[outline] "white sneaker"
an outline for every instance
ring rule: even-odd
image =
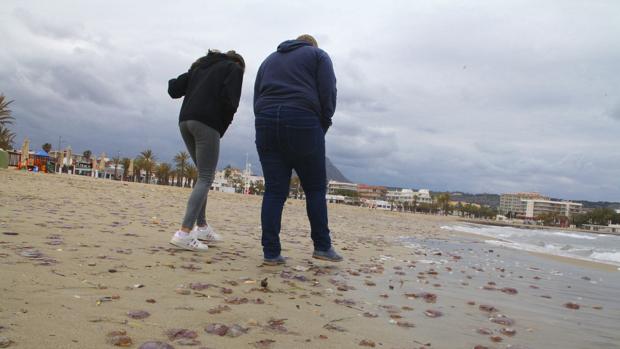
[[[220,242],[223,240],[221,236],[212,229],[210,225],[208,225],[204,227],[200,227],[196,226],[195,230],[191,233],[196,239],[200,240],[204,240],[208,242],[215,243]]]
[[[191,234],[181,234],[178,232],[174,234],[174,235],[170,241],[171,244],[177,247],[188,250],[193,251],[208,251],[208,245],[201,242],[194,236]]]

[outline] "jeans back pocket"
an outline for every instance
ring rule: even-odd
[[[289,126],[286,126],[287,144],[292,155],[303,157],[313,154],[318,148],[320,141],[319,136],[323,134],[319,126]]]

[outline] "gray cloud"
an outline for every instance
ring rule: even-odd
[[[535,190],[561,198],[620,200],[620,136],[620,88],[620,46],[616,44],[620,23],[613,18],[620,8],[616,1],[600,1],[595,5],[563,1],[448,4],[437,2],[390,2],[389,6],[370,3],[313,1],[309,3],[271,2],[158,4],[156,8],[148,2],[78,3],[60,0],[53,3],[8,1],[0,17],[0,31],[5,49],[0,52],[0,79],[3,93],[16,101],[13,105],[18,143],[27,135],[35,145],[50,142],[55,146],[59,135],[77,151],[86,150],[131,156],[150,146],[161,160],[168,160],[183,147],[176,125],[181,100],[172,100],[166,95],[167,80],[181,73],[209,48],[236,49],[244,55],[247,63],[241,105],[231,128],[222,140],[220,165],[243,166],[247,154],[255,169],[259,166],[254,144],[252,97],[255,73],[262,60],[282,41],[305,32],[317,35],[320,45],[331,55],[338,79],[339,101],[332,128],[327,135],[328,156],[349,177],[358,182],[431,189],[488,192]]]
[[[620,120],[620,103],[619,103],[613,108],[611,108],[608,114],[612,119]]]

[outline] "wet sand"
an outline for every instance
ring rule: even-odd
[[[13,348],[113,348],[115,343],[138,349],[146,341],[162,341],[176,348],[475,348],[617,348],[620,341],[620,308],[614,295],[620,285],[620,273],[614,270],[577,264],[484,244],[482,238],[440,230],[440,226],[453,222],[451,218],[384,212],[340,205],[329,205],[334,244],[347,259],[336,265],[310,259],[312,248],[303,201],[290,200],[286,205],[282,236],[284,255],[289,258],[285,267],[266,267],[261,265],[259,210],[261,197],[211,192],[207,219],[227,240],[205,253],[182,252],[167,244],[171,234],[178,227],[190,189],[118,182],[71,176],[24,173],[13,170],[0,170],[0,344]]]

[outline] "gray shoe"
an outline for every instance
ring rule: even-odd
[[[328,251],[322,251],[314,250],[312,257],[317,259],[329,261],[334,262],[339,262],[343,260],[343,257],[338,254],[334,249],[332,246]]]
[[[279,256],[272,258],[264,258],[263,260],[263,264],[266,265],[271,266],[282,265],[286,263],[285,258],[280,255]]]

